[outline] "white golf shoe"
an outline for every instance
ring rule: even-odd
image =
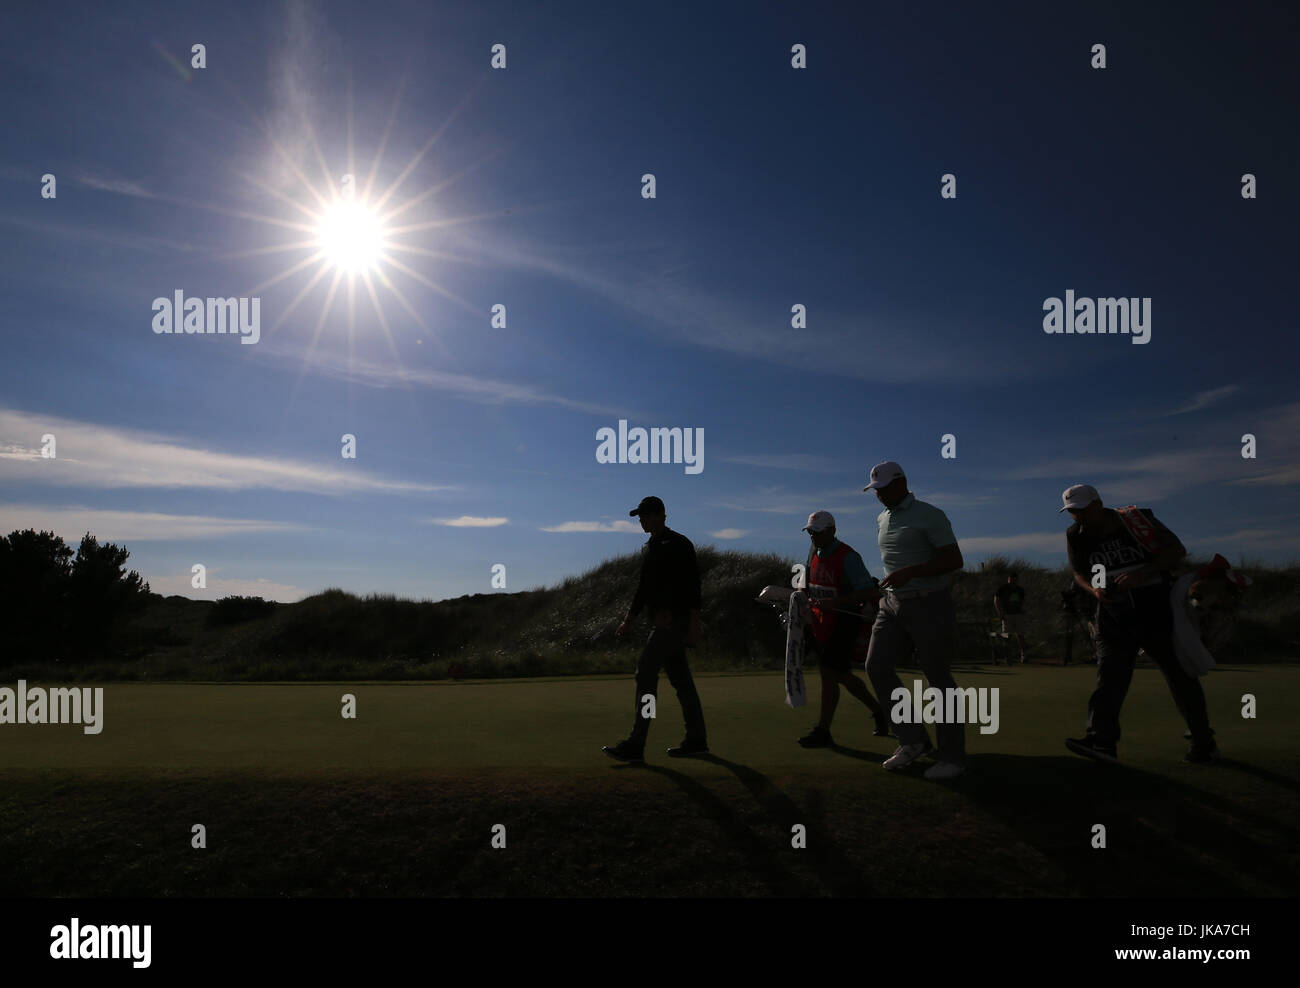
[[[886,759],[883,763],[883,767],[887,770],[894,771],[904,768],[913,762],[916,758],[923,756],[933,750],[932,744],[928,740],[924,742],[900,745],[890,758]]]
[[[956,778],[962,775],[967,770],[964,765],[949,761],[940,760],[925,771],[924,778],[931,780],[947,780]]]

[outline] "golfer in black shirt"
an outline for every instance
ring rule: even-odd
[[[651,536],[644,546],[639,586],[631,606],[615,634],[621,638],[627,634],[631,622],[644,607],[649,614],[653,626],[637,666],[634,722],[629,738],[602,751],[619,761],[642,763],[651,719],[645,715],[646,697],[656,697],[659,672],[662,666],[677,694],[684,715],[686,736],[681,745],[667,749],[669,756],[680,757],[708,753],[706,731],[701,702],[689,669],[685,648],[699,641],[701,596],[699,573],[693,544],[686,537],[666,527],[666,508],[660,499],[652,496],[644,498],[628,515],[639,517],[643,529]]]

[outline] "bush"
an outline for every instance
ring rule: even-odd
[[[87,531],[75,554],[55,533],[27,530],[0,537],[0,621],[13,648],[23,658],[99,655],[112,650],[124,619],[138,612],[150,599],[149,588],[137,572],[124,570],[129,551],[110,543],[102,545]]]
[[[266,600],[258,596],[228,596],[215,601],[204,623],[209,627],[228,626],[246,622],[269,616],[276,609],[276,602]]]

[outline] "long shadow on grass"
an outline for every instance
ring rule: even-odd
[[[1291,854],[1295,832],[1278,819],[1244,810],[1241,806],[1189,784],[1123,766],[1105,766],[1070,757],[1030,757],[993,754],[971,758],[971,771],[953,786],[1061,868],[1071,886],[1063,892],[1088,896],[1228,896],[1295,895],[1300,884]],[[1097,823],[1106,826],[1107,848],[1092,848],[1092,829]],[[1265,841],[1261,831],[1280,836]]]
[[[1236,760],[1224,758],[1219,764],[1219,771],[1234,771],[1249,775],[1290,790],[1294,792],[1300,792],[1300,783],[1296,779]]]
[[[787,897],[815,894],[800,877],[780,865],[774,845],[756,833],[740,819],[730,803],[717,795],[691,776],[659,765],[646,763],[644,769],[661,775],[674,782],[713,820],[723,829],[730,844],[742,855],[750,871],[759,878],[773,895]],[[713,756],[702,756],[699,760],[710,760],[728,764]]]
[[[808,805],[802,807],[777,787],[763,774],[747,766],[710,754],[697,759],[720,765],[731,771],[772,819],[779,833],[787,840],[795,824],[802,824],[806,829],[807,845],[800,852],[802,861],[811,867],[820,883],[820,888],[807,889],[803,880],[782,871],[786,887],[778,888],[767,882],[777,895],[814,895],[821,894],[867,896],[876,894],[867,881],[840,850],[830,829],[826,824],[824,804],[820,798],[812,798]],[[780,868],[771,861],[781,848],[761,839],[737,820],[729,805],[691,777],[656,766],[647,766],[677,781],[687,794],[731,830],[736,830],[737,844],[751,861],[762,864],[770,872]],[[764,875],[764,870],[756,869],[757,874]]]
[[[838,744],[833,744],[827,749],[837,754],[856,759],[881,764],[890,754],[851,748]]]

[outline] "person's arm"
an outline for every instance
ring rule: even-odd
[[[1074,582],[1091,596],[1101,600],[1106,600],[1106,587],[1095,587],[1091,584],[1090,577],[1084,574],[1080,573],[1076,569],[1073,573]]]
[[[648,558],[649,550],[645,550],[647,555],[643,556],[638,585],[634,598],[624,618],[614,633],[621,638],[628,632],[631,622],[646,604],[646,565]]]
[[[683,642],[692,647],[698,643],[702,635],[701,616],[702,602],[701,583],[696,555],[692,544],[686,540],[684,547],[684,554],[682,579],[686,588],[685,596],[689,611],[688,628]]]
[[[912,579],[923,577],[939,576],[962,568],[964,561],[957,542],[938,547],[933,558],[925,563],[903,568],[887,575],[881,585],[899,589]]]
[[[1106,588],[1094,588],[1091,583],[1088,561],[1082,549],[1073,539],[1071,533],[1076,531],[1078,523],[1066,532],[1067,548],[1067,556],[1072,572],[1072,576],[1075,584],[1091,596],[1101,601],[1106,599]]]

